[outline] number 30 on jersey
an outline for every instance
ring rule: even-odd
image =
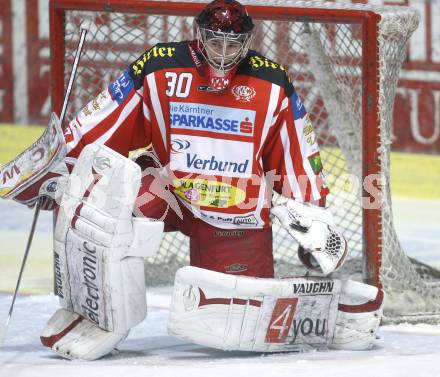
[[[167,89],[165,93],[169,97],[175,96],[178,98],[187,98],[189,95],[193,78],[193,75],[190,73],[183,73],[179,74],[175,72],[165,72],[165,76],[167,80]]]

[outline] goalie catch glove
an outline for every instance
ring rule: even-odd
[[[326,275],[336,270],[341,267],[345,260],[347,255],[347,244],[343,235],[339,232],[334,223],[333,217],[329,210],[315,205],[289,200],[287,203],[273,207],[271,212],[294,239],[299,243],[298,256],[302,263],[309,269],[317,271]]]

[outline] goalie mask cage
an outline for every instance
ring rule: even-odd
[[[406,7],[322,2],[259,0],[243,2],[257,25],[253,47],[270,59],[285,66],[310,115],[320,145],[325,175],[331,190],[327,202],[349,245],[350,257],[337,276],[350,277],[384,287],[387,294],[385,313],[388,320],[435,318],[440,309],[440,294],[435,285],[435,271],[408,258],[399,244],[393,224],[390,190],[390,148],[393,105],[399,72],[406,50],[407,41],[418,24],[418,12]],[[67,112],[68,121],[118,76],[123,69],[147,49],[159,42],[192,40],[193,20],[207,2],[182,2],[123,0],[50,0],[52,83],[53,110],[59,113],[82,24],[91,23]],[[146,267],[147,282],[151,285],[170,284],[178,267],[189,263],[188,239],[179,233],[167,233],[157,256],[148,260]],[[276,273],[278,277],[306,274],[296,256],[297,245],[276,221],[274,225],[274,252]],[[276,196],[274,203],[284,199]]]

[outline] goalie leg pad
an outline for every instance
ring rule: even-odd
[[[168,326],[169,334],[191,342],[219,349],[264,352],[301,351],[316,349],[327,349],[333,335],[340,289],[340,281],[323,278],[307,279],[303,278],[285,279],[271,279],[234,276],[192,267],[185,267],[177,271]]]
[[[338,306],[338,312],[334,334],[331,344],[331,348],[345,350],[365,350],[373,347],[379,325],[382,317],[384,294],[383,290],[372,286],[352,281],[347,281],[343,284],[340,302]]]
[[[70,359],[95,360],[109,353],[120,343],[126,338],[128,332],[122,334],[106,331],[101,329],[94,324],[83,317],[64,309],[58,309],[48,322],[40,338],[43,345],[52,349],[63,357]]]
[[[188,341],[218,349],[265,352],[302,351],[349,347],[343,349],[367,349],[375,338],[371,334],[371,322],[364,322],[365,316],[353,322],[353,316],[346,317],[344,311],[347,307],[347,302],[369,301],[377,288],[354,282],[343,282],[333,279],[319,278],[265,279],[240,276],[234,276],[192,267],[185,267],[177,271],[168,325],[169,334]],[[364,336],[368,329],[368,339]]]
[[[82,152],[69,179],[58,217],[55,232],[55,252],[56,292],[64,309],[79,314],[101,329],[122,335],[146,317],[146,296],[143,258],[154,255],[159,246],[163,230],[163,223],[144,219],[132,219],[133,207],[140,183],[140,171],[138,166],[131,161],[102,145],[88,145]]]

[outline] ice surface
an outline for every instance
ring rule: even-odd
[[[440,327],[429,325],[402,325],[382,328],[374,350],[361,352],[345,351],[317,352],[297,354],[293,353],[279,354],[256,354],[244,352],[224,352],[186,343],[168,336],[166,332],[166,323],[168,315],[169,295],[161,289],[148,293],[150,311],[146,320],[132,330],[130,335],[117,352],[100,360],[89,362],[64,360],[40,344],[39,339],[40,331],[57,306],[57,299],[53,296],[22,296],[17,299],[17,306],[8,333],[4,347],[0,352],[0,377],[24,377],[78,376],[133,377],[137,376],[182,377],[266,376],[337,377],[385,377],[389,376],[410,377],[440,377]],[[4,318],[12,295],[0,294],[0,317]]]

